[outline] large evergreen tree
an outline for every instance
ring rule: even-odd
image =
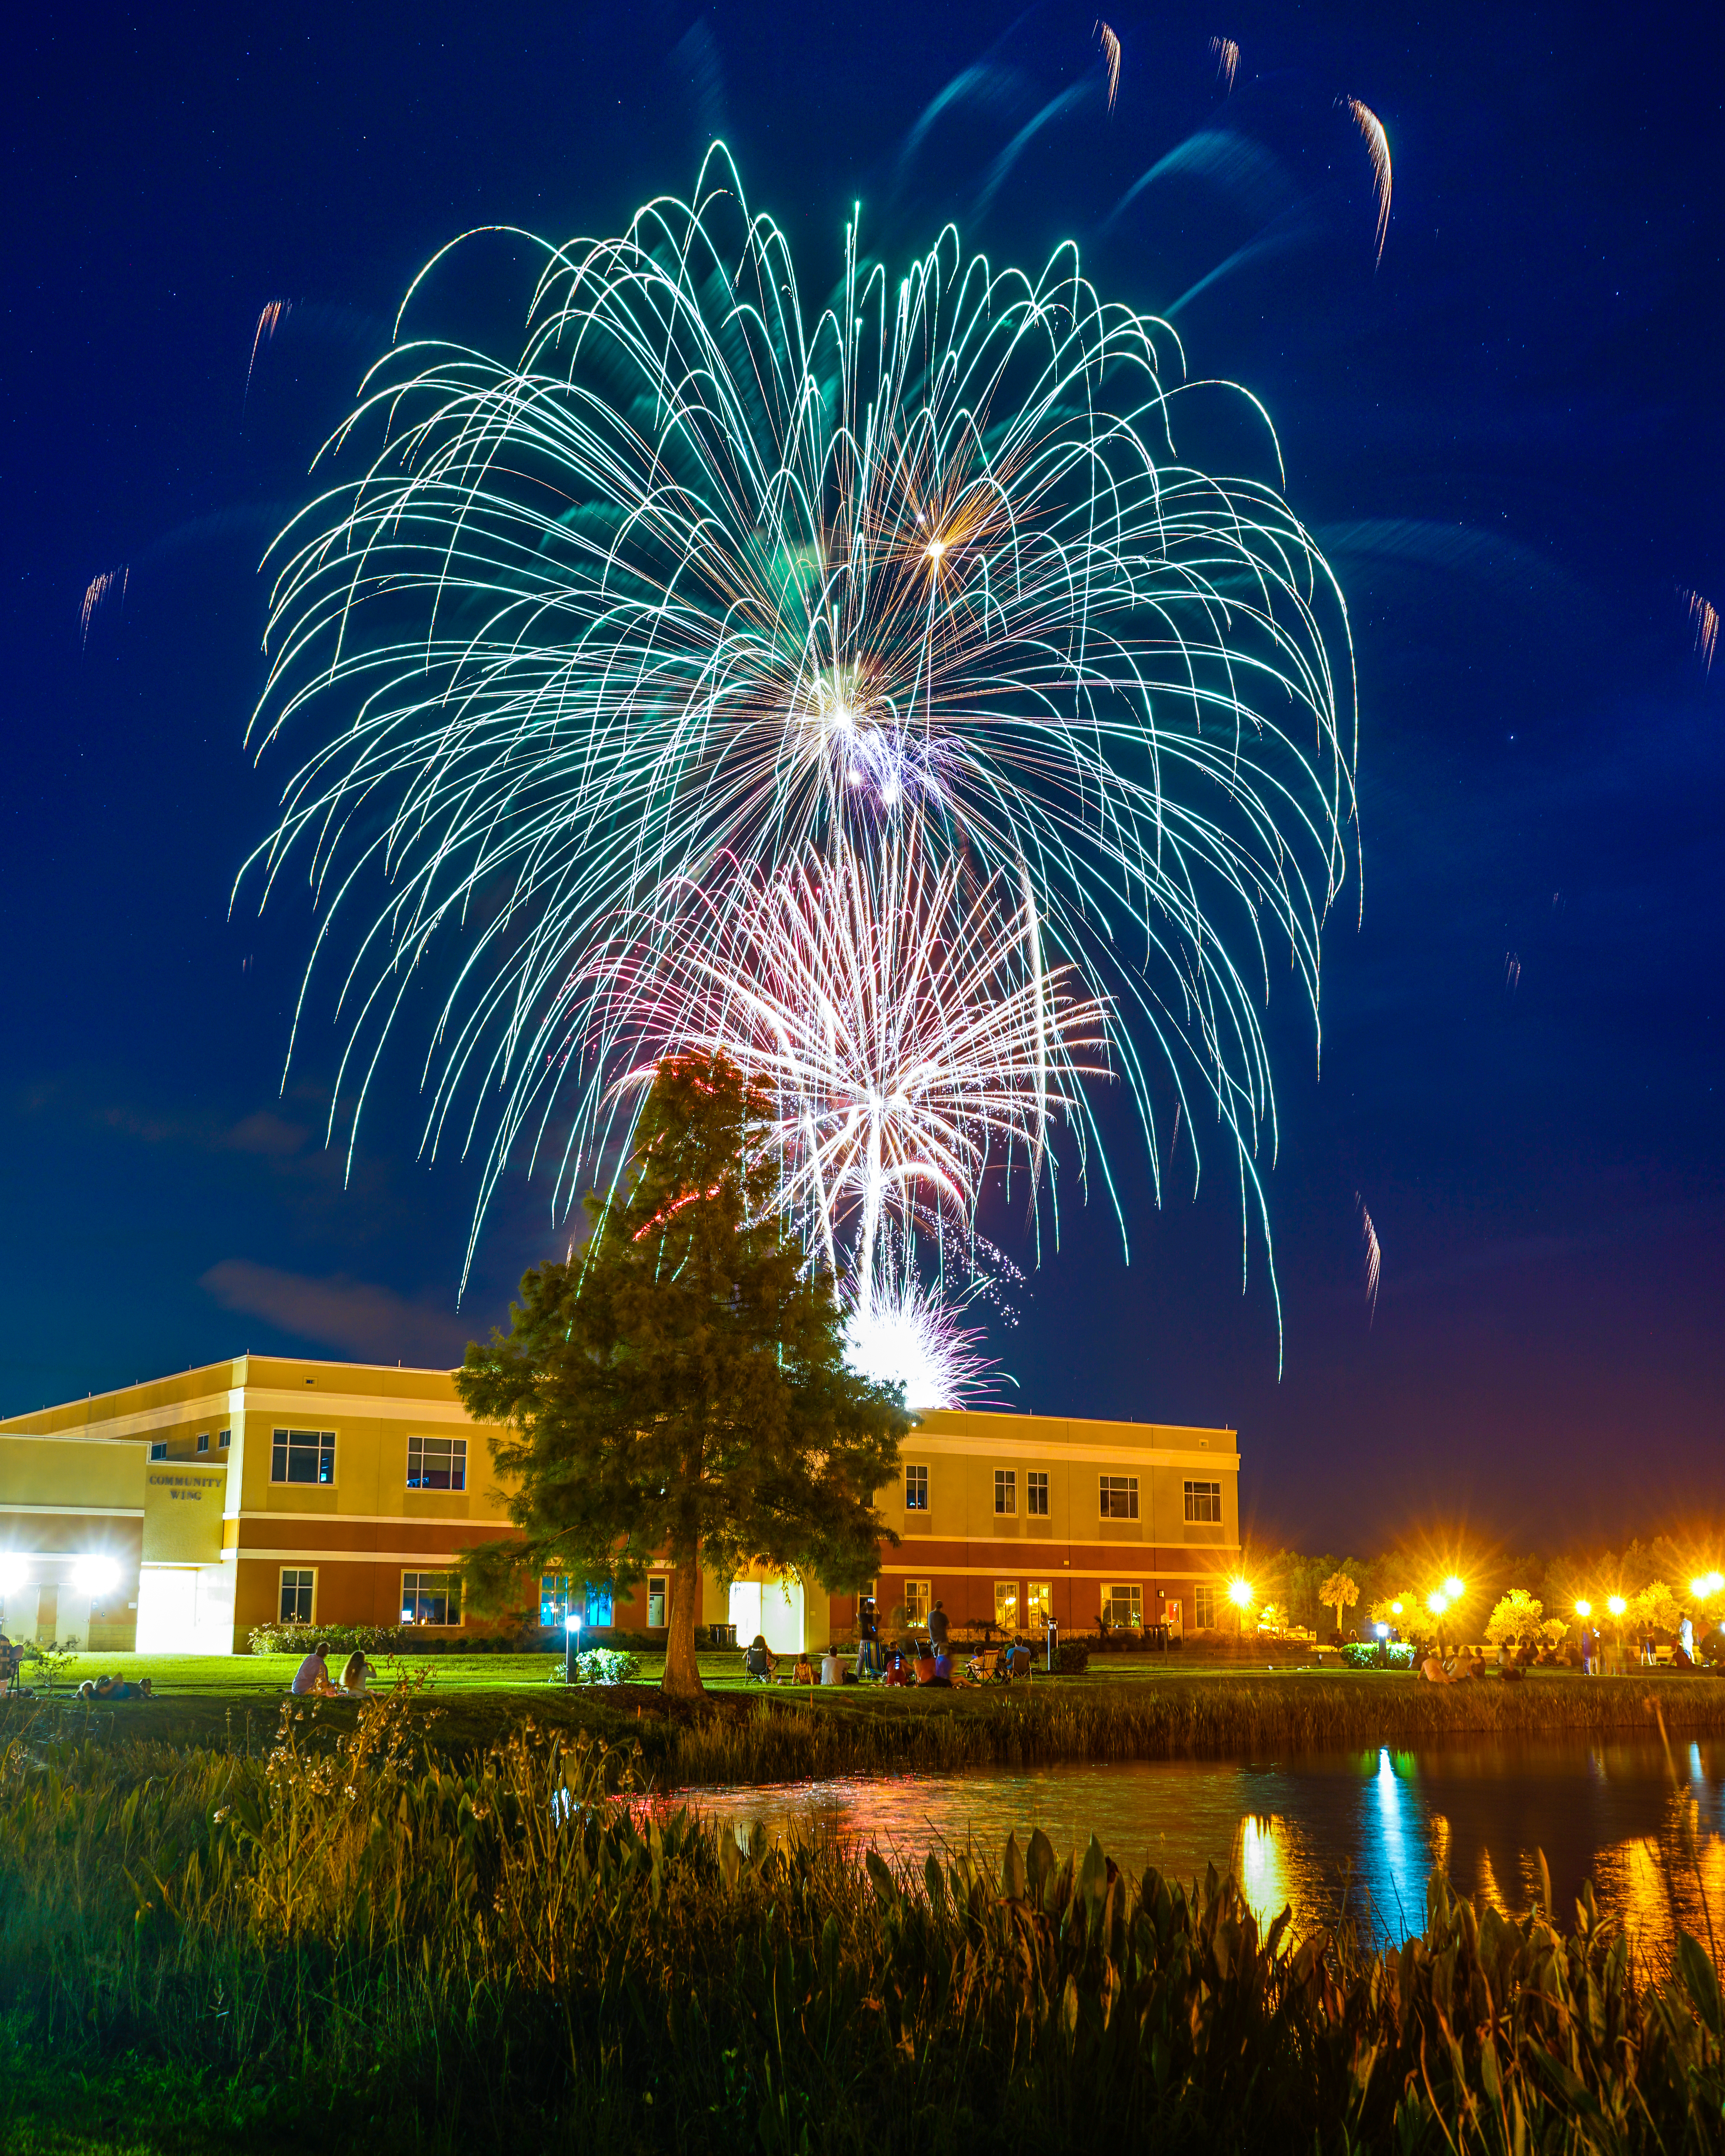
[[[886,1527],[872,1497],[896,1474],[899,1442],[911,1424],[896,1394],[855,1375],[843,1363],[841,1320],[830,1278],[809,1270],[775,1207],[778,1168],[765,1144],[766,1101],[730,1065],[691,1059],[662,1065],[637,1127],[629,1171],[608,1201],[588,1196],[593,1230],[584,1252],[527,1273],[507,1332],[470,1346],[456,1386],[475,1417],[509,1426],[491,1445],[498,1471],[514,1486],[509,1511],[524,1537],[473,1552],[467,1569],[480,1599],[502,1599],[527,1572],[557,1571],[626,1589],[668,1556],[673,1580],[664,1689],[688,1697],[702,1689],[694,1648],[701,1563],[725,1579],[755,1562],[812,1574],[833,1592],[871,1578]]]

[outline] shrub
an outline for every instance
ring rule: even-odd
[[[1055,1663],[1058,1674],[1081,1674],[1087,1669],[1089,1659],[1089,1649],[1083,1640],[1070,1639],[1057,1641]]]
[[[1411,1668],[1415,1653],[1413,1642],[1383,1642],[1380,1659],[1380,1642],[1348,1641],[1342,1645],[1341,1652],[1343,1661],[1349,1667],[1359,1669],[1388,1666],[1400,1669]]]
[[[575,1657],[573,1681],[577,1685],[615,1685],[630,1681],[640,1672],[640,1659],[630,1651],[599,1646],[583,1651]],[[548,1675],[547,1682],[561,1685],[567,1681],[567,1665],[559,1661]]]

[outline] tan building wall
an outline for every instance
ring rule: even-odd
[[[146,1648],[227,1652],[289,1606],[321,1623],[396,1623],[406,1602],[434,1630],[449,1612],[439,1589],[465,1549],[511,1532],[485,1429],[470,1420],[449,1373],[251,1355],[0,1424],[0,1563],[26,1563],[38,1593],[68,1594],[79,1556],[111,1552],[122,1576],[98,1612],[83,1611],[92,1645]],[[1239,1558],[1237,1449],[1234,1432],[953,1410],[924,1414],[902,1455],[927,1507],[906,1503],[911,1479],[903,1472],[876,1499],[898,1545],[883,1546],[877,1596],[883,1613],[939,1598],[955,1625],[997,1618],[1028,1629],[1050,1613],[1062,1630],[1093,1629],[1106,1596],[1116,1620],[1190,1630],[1209,1615]],[[828,1596],[816,1583],[746,1578],[728,1589],[706,1580],[697,1620],[766,1630],[775,1645],[820,1647],[853,1631],[855,1598]],[[614,1625],[655,1630],[667,1614],[668,1575],[657,1573],[613,1606]],[[452,1464],[452,1445],[464,1447],[460,1490],[409,1487],[411,1464],[440,1473]]]

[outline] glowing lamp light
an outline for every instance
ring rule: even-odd
[[[1374,1635],[1380,1640],[1387,1640],[1390,1629],[1388,1622],[1379,1621],[1373,1625]]]
[[[1707,1592],[1711,1594],[1719,1593],[1722,1589],[1725,1589],[1725,1575],[1715,1571],[1706,1575]]]
[[[1584,1620],[1591,1616],[1592,1611],[1592,1604],[1585,1599],[1579,1599],[1574,1605],[1576,1615]]]
[[[1711,1591],[1709,1579],[1706,1575],[1692,1578],[1689,1584],[1691,1595],[1697,1601],[1706,1599]]]
[[[1237,1578],[1230,1583],[1228,1592],[1230,1601],[1241,1609],[1245,1609],[1252,1601],[1252,1589],[1250,1584],[1243,1578]]]
[[[0,1553],[0,1596],[10,1595],[22,1589],[28,1578],[28,1562],[21,1556],[10,1552]]]
[[[1434,1615],[1440,1615],[1448,1606],[1450,1599],[1441,1589],[1434,1591],[1426,1597],[1426,1606]]]
[[[573,1683],[575,1680],[575,1667],[578,1650],[579,1635],[583,1622],[582,1614],[572,1612],[566,1616],[566,1682]]]
[[[1620,1619],[1625,1614],[1627,1609],[1627,1602],[1622,1595],[1614,1594],[1608,1599],[1607,1607],[1609,1613],[1615,1619]]]
[[[1443,1591],[1450,1601],[1456,1601],[1463,1598],[1466,1593],[1465,1584],[1459,1578],[1452,1576],[1445,1579],[1443,1584]]]
[[[1392,1615],[1399,1617],[1404,1612],[1404,1603],[1399,1600],[1394,1600],[1390,1605]]]
[[[94,1599],[108,1594],[118,1584],[121,1568],[113,1559],[92,1554],[79,1558],[73,1569],[72,1584],[80,1594],[87,1594]]]

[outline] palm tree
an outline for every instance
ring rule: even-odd
[[[1342,1628],[1342,1612],[1357,1602],[1359,1592],[1358,1584],[1348,1572],[1339,1568],[1326,1580],[1320,1592],[1319,1600],[1325,1608],[1333,1608],[1336,1614],[1335,1629],[1339,1633]]]

